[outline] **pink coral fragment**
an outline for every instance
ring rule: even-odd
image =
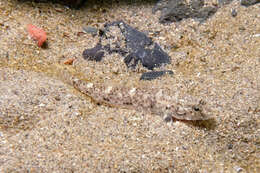
[[[47,35],[45,31],[42,29],[35,26],[31,24],[28,24],[27,26],[27,30],[29,34],[32,38],[38,42],[38,46],[41,47],[46,40],[47,39]]]

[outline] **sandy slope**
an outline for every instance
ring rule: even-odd
[[[131,5],[123,3],[110,5],[91,4],[80,10],[72,10],[57,4],[21,2],[13,0],[0,0],[0,128],[0,168],[1,172],[130,172],[260,172],[260,166],[260,135],[260,36],[260,5],[243,7],[236,1],[222,8],[211,18],[202,24],[192,19],[188,19],[177,24],[163,25],[158,23],[159,12],[152,16],[151,9],[153,5],[145,2]],[[196,123],[174,122],[170,125],[162,121],[161,117],[131,110],[120,109],[92,103],[91,99],[79,93],[66,83],[67,73],[96,82],[107,84],[120,85],[140,86],[144,85],[171,88],[172,92],[180,96],[184,93],[188,93],[196,97],[202,97],[211,107],[215,117],[213,121]],[[129,24],[149,34],[155,41],[159,43],[172,58],[172,64],[162,68],[173,70],[175,75],[148,82],[139,81],[140,74],[147,70],[140,67],[135,71],[127,70],[121,58],[115,55],[107,56],[101,63],[89,62],[82,59],[82,53],[85,48],[91,48],[97,43],[98,39],[82,33],[82,26],[89,25],[101,28],[105,22],[123,19]],[[25,28],[29,22],[45,29],[48,35],[48,49],[41,49],[29,38]],[[67,66],[62,63],[69,58],[77,58],[72,66]],[[231,15],[231,11],[234,7],[239,14],[234,19]]]

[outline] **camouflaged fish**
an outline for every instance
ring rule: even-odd
[[[200,100],[193,98],[188,95],[182,99],[177,100],[175,96],[169,96],[169,90],[165,89],[152,88],[144,87],[132,88],[113,86],[105,86],[101,84],[96,84],[82,80],[72,77],[70,81],[74,87],[76,89],[82,93],[91,97],[96,102],[129,109],[133,109],[139,111],[143,111],[149,113],[160,115],[162,117],[167,121],[170,119],[187,120],[206,120],[212,117],[208,115],[210,110],[204,102]]]

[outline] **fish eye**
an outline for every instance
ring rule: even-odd
[[[172,106],[168,105],[166,106],[166,110],[169,110],[171,107]]]
[[[194,106],[193,109],[195,111],[200,111],[200,108],[198,106]]]

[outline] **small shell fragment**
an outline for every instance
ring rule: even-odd
[[[75,60],[75,58],[70,58],[64,61],[65,66],[66,65],[72,65]]]

